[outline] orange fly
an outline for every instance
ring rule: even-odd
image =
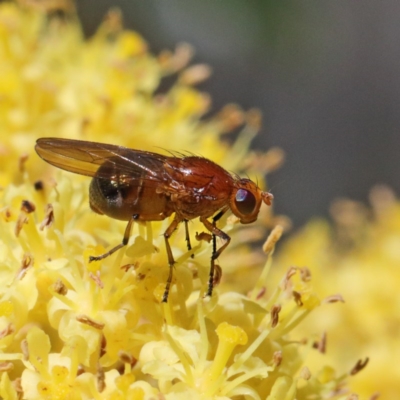
[[[170,156],[108,144],[85,141],[55,138],[42,138],[37,140],[35,149],[41,158],[52,165],[71,172],[92,177],[89,192],[90,208],[98,214],[104,214],[115,219],[128,221],[122,242],[101,256],[90,256],[90,261],[104,259],[128,243],[133,221],[160,221],[174,214],[174,218],[164,233],[167,254],[170,269],[162,301],[167,302],[173,274],[174,259],[169,242],[171,236],[181,222],[185,223],[187,246],[191,249],[187,222],[197,217],[212,235],[213,245],[207,295],[212,295],[216,265],[215,261],[230,242],[230,237],[216,226],[217,222],[229,209],[244,225],[256,221],[262,201],[269,206],[273,198],[272,194],[263,191],[251,180],[234,176],[210,160],[196,156]],[[216,249],[216,236],[225,242],[220,248]]]

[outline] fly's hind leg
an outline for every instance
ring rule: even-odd
[[[212,223],[205,218],[200,218],[200,220],[204,225],[212,234],[212,247],[213,245],[211,260],[208,285],[207,296],[211,296],[212,294],[214,283],[214,277],[216,266],[215,261],[225,249],[229,245],[231,238],[223,231],[216,227],[216,222],[223,216],[227,209],[221,210],[218,214],[213,217],[213,221]],[[216,244],[216,238],[217,236],[221,238],[225,242],[218,250]]]
[[[175,218],[164,233],[165,242],[168,259],[169,264],[169,268],[170,268],[165,289],[162,300],[162,302],[167,302],[173,276],[173,269],[175,262],[169,242],[169,239],[174,231],[175,231],[178,225],[182,220],[183,219],[181,219],[175,215]]]
[[[135,221],[139,218],[139,214],[134,214],[128,222],[128,223],[125,230],[122,242],[107,252],[99,256],[90,256],[89,258],[89,262],[102,260],[113,254],[115,252],[128,244],[131,232],[132,225],[134,221]]]

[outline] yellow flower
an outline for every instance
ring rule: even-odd
[[[378,393],[384,398],[396,398],[400,389],[399,381],[400,371],[397,361],[397,355],[400,351],[398,340],[399,309],[400,300],[398,289],[400,282],[400,248],[398,244],[400,237],[400,204],[390,189],[380,186],[371,191],[371,208],[351,200],[338,200],[332,205],[333,226],[323,219],[310,222],[284,245],[279,255],[279,265],[285,265],[288,261],[309,268],[318,284],[318,294],[322,296],[340,291],[345,301],[343,305],[335,308],[327,315],[323,313],[315,313],[301,326],[304,335],[323,330],[328,330],[328,343],[334,343],[347,350],[345,352],[327,351],[327,359],[340,369],[351,368],[356,358],[370,358],[367,367],[350,381],[350,387],[366,399]]]
[[[89,210],[86,178],[54,170],[38,159],[33,150],[35,140],[42,136],[56,136],[117,143],[130,147],[154,150],[152,146],[196,152],[214,160],[229,170],[247,171],[251,177],[274,168],[283,160],[282,152],[276,149],[264,155],[249,152],[248,147],[260,126],[260,114],[254,110],[246,112],[231,104],[211,118],[202,118],[209,105],[209,97],[194,88],[194,84],[208,76],[207,66],[188,66],[192,50],[187,44],[157,57],[148,52],[146,43],[138,34],[122,28],[119,13],[113,10],[92,39],[84,40],[70,2],[24,2],[19,4],[3,2],[0,6],[0,123],[2,132],[0,178],[0,398],[49,399],[194,399],[263,398],[270,399],[345,398],[342,390],[347,373],[340,375],[322,362],[315,369],[307,368],[307,356],[312,350],[314,339],[299,341],[292,331],[321,304],[313,289],[306,269],[290,267],[281,281],[268,278],[274,247],[282,232],[276,227],[264,247],[265,255],[253,251],[248,242],[260,239],[277,220],[266,207],[260,217],[262,223],[239,231],[235,218],[224,218],[219,225],[232,236],[232,244],[223,255],[223,279],[211,298],[203,298],[207,287],[211,248],[205,240],[194,244],[191,252],[186,250],[183,228],[172,237],[171,246],[176,262],[168,304],[161,301],[169,270],[163,235],[170,221],[134,225],[128,246],[103,260],[89,263],[89,256],[100,254],[122,241],[125,223],[94,214]],[[161,79],[168,74],[177,74],[176,83],[167,92],[157,92]],[[233,145],[223,144],[220,136],[240,127],[242,131]],[[192,221],[191,231],[205,231],[199,221]],[[56,5],[63,6],[64,19],[52,12]],[[266,265],[254,270],[250,280],[249,269],[262,260]]]

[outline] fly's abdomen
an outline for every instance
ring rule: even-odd
[[[159,182],[149,179],[145,171],[140,170],[135,179],[127,175],[121,174],[117,171],[111,175],[109,169],[113,168],[112,164],[105,164],[99,168],[98,175],[93,178],[90,185],[89,192],[90,205],[93,211],[120,220],[129,220],[134,214],[138,220],[148,221],[153,220],[161,220],[172,214],[171,213],[169,200],[164,193],[157,193],[157,189]],[[112,178],[101,178],[107,168],[107,176],[112,175]]]

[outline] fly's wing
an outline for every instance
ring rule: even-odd
[[[164,169],[164,163],[168,157],[155,153],[130,149],[121,146],[85,141],[56,138],[42,138],[37,140],[35,150],[41,158],[52,165],[64,170],[87,176],[103,178],[109,179],[115,177],[116,169],[120,175],[124,175],[130,179],[143,179],[144,175],[148,179],[161,182]],[[110,166],[112,165],[116,168],[99,168],[106,163]]]

